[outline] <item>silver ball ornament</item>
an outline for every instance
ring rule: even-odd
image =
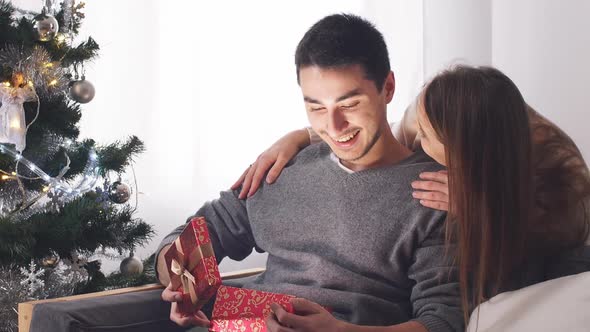
[[[109,195],[109,199],[113,202],[118,204],[122,204],[128,201],[131,195],[131,187],[125,183],[120,181],[116,181],[110,186]]]
[[[82,80],[75,81],[70,84],[69,93],[71,98],[75,101],[84,104],[90,102],[94,98],[95,94],[95,89],[91,82],[88,81],[83,78]]]
[[[58,32],[59,28],[58,22],[54,16],[47,14],[43,13],[38,15],[34,18],[34,24],[33,26],[35,30],[37,39],[44,42],[51,40],[55,37]]]
[[[127,276],[131,276],[141,274],[143,271],[143,264],[141,260],[136,257],[132,256],[126,258],[121,262],[120,266],[120,270],[123,275]]]

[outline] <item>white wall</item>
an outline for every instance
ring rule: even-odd
[[[473,65],[494,65],[514,80],[527,102],[566,131],[578,145],[586,159],[590,158],[590,133],[587,129],[589,103],[587,96],[587,79],[590,75],[590,21],[586,18],[590,12],[590,2],[585,0],[560,1],[554,0],[485,0],[481,1],[461,0],[424,0],[424,74],[426,80],[453,63],[465,63]]]
[[[590,132],[587,127],[590,120],[590,100],[588,96],[590,73],[590,21],[588,17],[590,10],[590,1],[582,0],[561,1],[553,0],[521,0],[517,1],[501,0],[493,0],[493,63],[515,81],[528,103],[561,127],[574,139],[587,161],[590,157]]]
[[[491,43],[492,39],[491,19],[491,0],[424,0],[424,35],[423,39],[424,47],[424,78],[428,80],[441,71],[453,64],[460,63],[475,65],[490,65],[492,61]]]
[[[310,26],[325,15],[341,12],[357,13],[373,21],[383,33],[390,50],[392,67],[397,79],[396,95],[388,111],[389,119],[397,119],[422,84],[422,1],[333,0],[329,1],[304,0],[283,2],[267,0],[253,1],[193,1],[97,0],[86,2],[85,16],[80,39],[91,36],[101,45],[100,57],[87,69],[87,79],[94,83],[97,93],[94,101],[83,106],[81,125],[82,136],[106,143],[134,133],[146,142],[147,151],[136,160],[135,168],[140,192],[138,215],[154,225],[157,235],[149,245],[135,253],[143,259],[153,252],[162,238],[205,202],[218,196],[219,191],[227,189],[256,157],[274,141],[287,132],[308,124],[295,74],[294,54],[297,43]],[[224,261],[219,268],[225,270],[264,265],[266,255],[254,254],[242,263]],[[41,2],[37,0],[14,0],[17,6],[39,11]],[[103,260],[103,270],[110,271],[118,268],[118,260]],[[124,178],[131,182],[132,176],[128,175]]]

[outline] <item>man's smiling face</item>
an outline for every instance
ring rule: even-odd
[[[367,79],[363,69],[359,64],[345,67],[331,68],[323,68],[316,66],[309,66],[301,68],[299,72],[301,90],[302,90],[309,120],[313,129],[331,148],[344,165],[354,170],[370,164],[383,157],[372,148],[382,139],[382,130],[388,126],[386,116],[386,106],[392,99],[394,87],[393,75],[390,73],[385,82],[383,90],[378,90],[374,82]]]

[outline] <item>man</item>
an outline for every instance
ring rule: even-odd
[[[463,325],[456,277],[444,249],[444,212],[427,209],[410,198],[411,183],[421,172],[436,170],[438,166],[422,152],[412,153],[394,138],[386,118],[386,106],[393,98],[395,81],[389,65],[387,49],[382,36],[369,22],[352,15],[331,15],[317,22],[300,41],[295,55],[297,74],[311,126],[325,142],[305,148],[284,170],[275,184],[262,186],[255,195],[245,200],[238,199],[239,190],[222,192],[218,199],[206,204],[195,214],[206,218],[218,263],[225,257],[240,260],[248,256],[254,248],[268,253],[266,272],[242,286],[248,288],[294,295],[300,298],[292,302],[297,313],[289,314],[277,306],[273,307],[275,315],[268,320],[269,331],[286,331],[373,330],[369,325],[388,326],[390,331],[460,331]],[[181,225],[163,240],[158,254],[157,268],[161,282],[166,286],[169,282],[163,254],[185,226]],[[174,302],[170,317],[180,325],[208,325],[204,313],[189,317],[180,317]],[[165,300],[175,302],[180,295],[167,288],[162,295]],[[320,306],[331,307],[332,315]]]

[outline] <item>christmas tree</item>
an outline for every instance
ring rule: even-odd
[[[142,284],[154,281],[152,265],[145,261],[146,270],[137,258],[132,257],[134,248],[145,244],[153,234],[152,227],[134,215],[135,207],[130,206],[131,187],[120,180],[121,175],[132,165],[134,158],[144,150],[143,143],[134,135],[123,141],[100,146],[92,139],[79,139],[78,123],[82,114],[82,105],[93,100],[95,89],[85,76],[84,65],[98,56],[99,46],[92,38],[75,43],[84,15],[81,11],[85,4],[69,0],[58,3],[49,0],[40,13],[31,13],[15,8],[10,2],[0,0],[0,295],[0,330],[16,330],[17,317],[15,310],[17,303],[32,299],[48,298]],[[100,257],[121,257],[131,254],[121,264],[121,272],[105,276],[100,270]]]

